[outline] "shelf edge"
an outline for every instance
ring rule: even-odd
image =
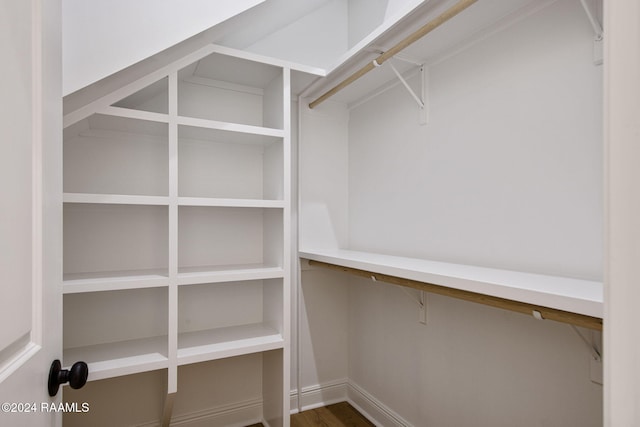
[[[393,270],[388,266],[377,268],[375,264],[345,259],[335,255],[331,256],[300,251],[300,257],[309,260],[309,265],[350,273],[362,277],[371,278],[397,285],[405,286],[430,292],[527,314],[531,314],[534,310],[542,313],[543,318],[586,327],[598,330],[602,330],[602,317],[600,313],[603,303],[576,298],[570,304],[566,303],[572,298],[565,296],[557,296],[563,303],[553,306],[545,305],[521,298],[515,299],[493,293],[477,291],[468,286],[454,287],[435,280],[424,281],[411,276],[410,271],[405,274],[393,274],[386,270]],[[520,289],[513,287],[513,291],[520,294],[536,294],[535,290]],[[565,305],[579,306],[579,309],[566,309]],[[469,282],[469,279],[453,278],[461,282]],[[539,291],[540,296],[550,297]],[[492,282],[485,285],[495,286]],[[507,286],[501,285],[507,290]]]

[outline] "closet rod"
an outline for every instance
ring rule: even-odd
[[[459,2],[402,40],[390,49],[380,55],[374,60],[367,64],[337,85],[309,104],[309,108],[313,108],[338,92],[364,75],[373,69],[381,65],[407,47],[464,10],[479,0],[460,0]]]
[[[448,287],[369,271],[361,270],[313,260],[308,260],[310,266],[315,266],[348,273],[369,279],[412,288],[449,297],[490,306],[529,315],[537,312],[541,319],[556,321],[595,330],[601,331],[603,327],[603,320],[599,318],[531,304],[492,296]]]

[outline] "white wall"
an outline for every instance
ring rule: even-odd
[[[213,2],[206,0],[178,0],[158,2],[154,0],[111,0],[107,2],[95,0],[63,0],[63,43],[63,96],[71,93],[157,53],[248,9],[265,1],[263,0],[220,0]]]
[[[312,110],[306,107],[309,101],[303,101],[304,106],[300,115],[300,126],[305,130],[299,148],[299,160],[300,216],[299,220],[300,240],[300,250],[344,247],[348,246],[348,188],[346,184],[348,179],[348,115],[345,106],[329,101]]]
[[[564,1],[430,69],[429,98],[430,124],[419,126],[415,102],[401,86],[350,112],[349,140],[350,248],[414,257],[598,280],[602,278],[602,67],[592,66],[592,31],[578,2]]]
[[[327,404],[344,401],[346,390],[345,386],[348,375],[349,323],[348,279],[337,273],[318,269],[308,270],[303,269],[300,302],[300,357],[302,370],[298,383],[300,388],[299,405],[303,410],[318,406],[320,402]]]
[[[420,127],[415,103],[400,85],[349,112],[348,132],[348,248],[564,276],[601,280],[603,275],[602,90],[602,68],[592,65],[593,32],[578,1],[562,0],[430,68],[430,124]],[[395,286],[352,278],[348,286],[348,379],[409,424],[417,426],[599,426],[602,422],[602,387],[590,381],[590,353],[568,325],[538,321],[522,315],[437,296],[428,296],[428,326],[419,324],[416,303]],[[301,234],[312,228],[305,216],[305,194],[302,180]],[[331,166],[324,173],[331,181],[342,169]],[[319,149],[304,147],[320,140],[302,141],[300,151]],[[339,148],[333,161],[341,161]],[[307,168],[301,155],[301,172]]]

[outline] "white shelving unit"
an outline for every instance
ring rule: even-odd
[[[290,235],[290,66],[211,46],[165,69],[165,74],[152,83],[143,79],[115,102],[65,118],[64,159],[64,302],[65,366],[82,359],[89,364],[89,381],[165,368],[168,376],[168,395],[178,392],[178,366],[252,354],[263,355],[259,369],[263,372],[263,419],[273,425],[282,425],[289,410],[289,353]],[[272,372],[284,373],[275,380]]]

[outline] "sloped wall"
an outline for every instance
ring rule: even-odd
[[[137,0],[133,2],[125,0],[98,1],[94,0],[63,0],[63,96],[71,93],[170,47],[265,1],[266,0],[227,0],[211,2],[207,0],[171,1]]]

